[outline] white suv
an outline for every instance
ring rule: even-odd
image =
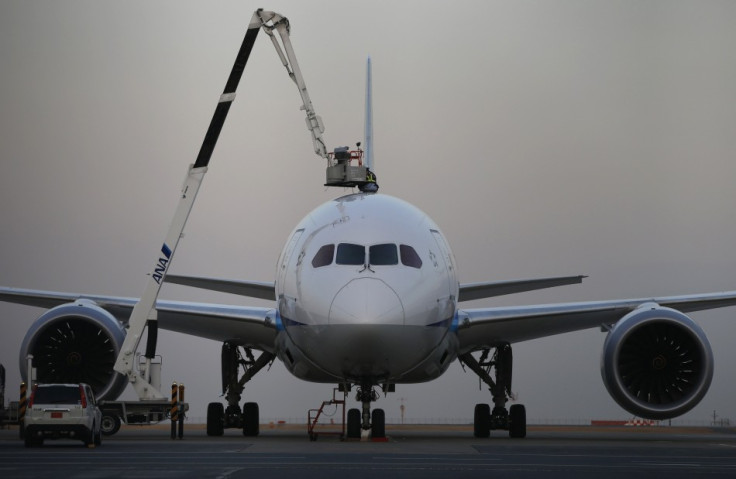
[[[49,438],[57,439],[62,438],[81,439],[89,448],[101,444],[101,412],[97,406],[91,387],[85,383],[80,384],[39,384],[34,387],[29,401],[24,419],[24,438],[26,447],[43,444],[43,440]]]

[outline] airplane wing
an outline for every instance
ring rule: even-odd
[[[459,322],[457,331],[460,342],[460,353],[464,353],[489,347],[494,347],[504,342],[512,343],[597,327],[607,327],[615,323],[623,316],[644,304],[655,303],[661,306],[676,309],[684,313],[724,307],[736,305],[736,291],[718,293],[611,301],[589,302],[493,308],[463,309],[458,311]]]
[[[241,281],[213,278],[188,276],[167,274],[164,279],[165,282],[193,287],[203,289],[268,300],[275,300],[275,282],[269,282]]]
[[[269,308],[249,307],[161,300],[156,303],[160,328],[206,338],[222,342],[237,338],[244,338],[237,343],[261,350],[272,352],[277,331],[275,321],[275,310]],[[138,299],[131,298],[91,295],[0,287],[0,301],[44,308],[50,308],[84,299],[91,301],[106,310],[120,321],[126,323]]]
[[[573,276],[491,282],[470,283],[460,284],[458,302],[466,301],[542,289],[565,285],[581,283],[586,276]],[[165,278],[165,282],[238,295],[271,300],[275,299],[275,284],[271,282],[265,282],[230,280],[225,279],[168,274]]]
[[[546,278],[517,280],[494,282],[472,283],[460,284],[458,301],[460,302],[523,292],[554,287],[558,286],[581,283],[586,276],[575,276]]]

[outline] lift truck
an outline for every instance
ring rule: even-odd
[[[112,435],[120,426],[121,420],[127,423],[146,424],[160,421],[168,417],[170,406],[166,396],[160,391],[160,363],[156,363],[157,321],[156,301],[192,208],[215,147],[258,33],[262,29],[270,38],[282,63],[299,90],[306,116],[307,127],[311,134],[315,153],[327,161],[327,186],[348,187],[356,186],[365,191],[375,191],[377,187],[375,177],[362,162],[362,152],[359,147],[354,152],[343,146],[329,154],[322,137],[324,126],[321,119],[315,112],[310,99],[289,38],[290,28],[288,19],[279,14],[258,9],[253,15],[222,94],[221,95],[195,162],[188,168],[178,205],[163,244],[156,256],[143,294],[133,309],[127,325],[128,330],[114,367],[115,371],[125,375],[137,394],[139,401],[106,401],[102,403],[104,432]],[[224,409],[220,403],[211,403],[208,408],[208,435],[222,434],[222,429],[229,427],[242,428],[245,435],[258,435],[258,409],[256,403],[247,403],[241,412],[239,401],[245,384],[254,374],[274,360],[273,354],[265,351],[257,360],[247,348],[246,359],[242,359],[238,345],[223,345],[223,385],[227,392],[228,408]],[[141,357],[137,350],[145,330],[148,331],[146,353]],[[239,364],[246,370],[242,377],[237,378]],[[189,405],[181,404],[179,410],[186,411]],[[274,34],[275,30],[281,41]]]
[[[6,409],[5,403],[5,367],[0,363],[0,427],[12,424],[19,424],[19,401],[11,401]]]

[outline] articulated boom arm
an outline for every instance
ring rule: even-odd
[[[258,16],[258,21],[264,31],[269,35],[282,63],[286,69],[290,77],[296,84],[303,102],[302,108],[306,113],[306,124],[311,134],[315,153],[325,159],[329,161],[329,157],[326,146],[322,138],[324,127],[321,117],[316,114],[311,101],[292,46],[290,40],[290,27],[288,19],[274,12],[266,12],[259,10],[254,16]],[[277,31],[281,39],[282,48],[272,30]]]

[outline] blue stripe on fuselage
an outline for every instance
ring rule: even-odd
[[[292,326],[307,326],[307,324],[298,322],[285,317],[279,316],[282,328]]]
[[[457,312],[458,311],[456,311],[453,318],[452,317],[452,322],[450,326],[450,331],[453,332],[457,332],[457,331],[459,327],[459,316]]]
[[[454,317],[450,317],[441,321],[427,325],[429,327],[439,327],[446,328],[450,326],[451,324],[455,322],[455,318]]]
[[[276,310],[275,317],[275,324],[277,331],[284,331],[285,329],[284,325],[282,321],[282,318],[278,310]]]

